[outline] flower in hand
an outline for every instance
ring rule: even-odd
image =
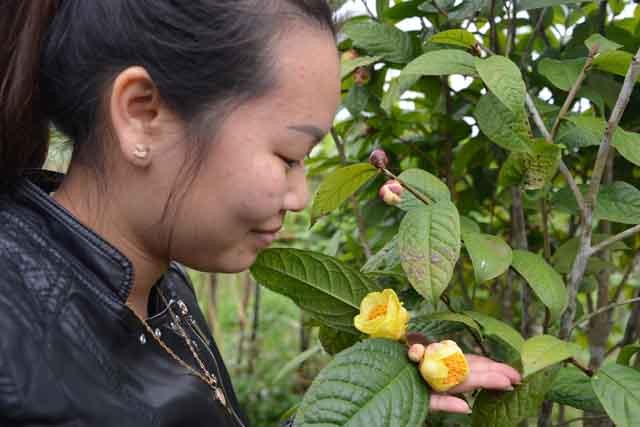
[[[360,312],[354,319],[354,324],[357,329],[373,338],[384,338],[394,340],[399,340],[405,338],[409,316],[407,311],[399,300],[395,292],[391,289],[386,289],[381,292],[373,292],[368,294],[362,301],[360,307]]]
[[[442,347],[443,342],[432,344],[426,347],[421,344],[414,344],[409,348],[408,357],[413,361],[420,364],[420,372],[435,391],[430,397],[430,410],[457,413],[470,413],[471,410],[466,401],[460,398],[449,395],[469,392],[482,388],[506,391],[512,391],[516,385],[521,383],[521,375],[517,370],[505,364],[496,362],[486,357],[468,354],[464,356],[455,342],[450,341],[459,349],[455,350],[451,344]],[[448,369],[450,364],[453,368],[453,375],[460,371],[460,357],[466,361],[467,371],[465,378],[458,385],[449,386],[448,382],[443,376],[443,367],[436,361],[440,360]],[[435,355],[436,364],[424,362],[428,354]],[[446,395],[439,386],[446,382]],[[445,358],[455,354],[455,358],[444,362]],[[437,357],[450,352],[449,356]],[[418,359],[420,355],[424,356]]]

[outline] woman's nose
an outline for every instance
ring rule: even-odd
[[[307,205],[309,201],[309,192],[306,177],[303,169],[301,167],[300,170],[294,172],[295,176],[291,176],[291,184],[288,192],[285,197],[284,204],[284,210],[298,212],[303,210]]]

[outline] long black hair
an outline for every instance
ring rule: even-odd
[[[275,84],[270,47],[289,19],[302,19],[335,33],[331,9],[324,0],[0,0],[0,189],[28,169],[41,167],[46,157],[51,122],[74,142],[74,159],[99,160],[103,140],[110,123],[104,115],[105,94],[118,73],[130,66],[143,66],[150,75],[163,100],[173,112],[194,130],[194,151],[205,149],[196,134],[213,131],[210,120],[198,120],[205,114],[223,117],[229,106],[263,94]]]

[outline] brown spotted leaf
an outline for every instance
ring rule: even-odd
[[[403,219],[399,231],[399,250],[402,267],[415,290],[432,303],[436,303],[447,287],[451,279],[455,265],[459,257],[461,248],[460,233],[460,221],[458,212],[454,204],[447,200],[442,200],[432,205],[410,210]]]

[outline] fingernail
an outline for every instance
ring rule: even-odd
[[[469,408],[466,413],[467,414],[469,415],[472,414],[472,409]]]
[[[506,388],[507,391],[514,391],[514,387],[512,386],[508,386],[510,387]]]

